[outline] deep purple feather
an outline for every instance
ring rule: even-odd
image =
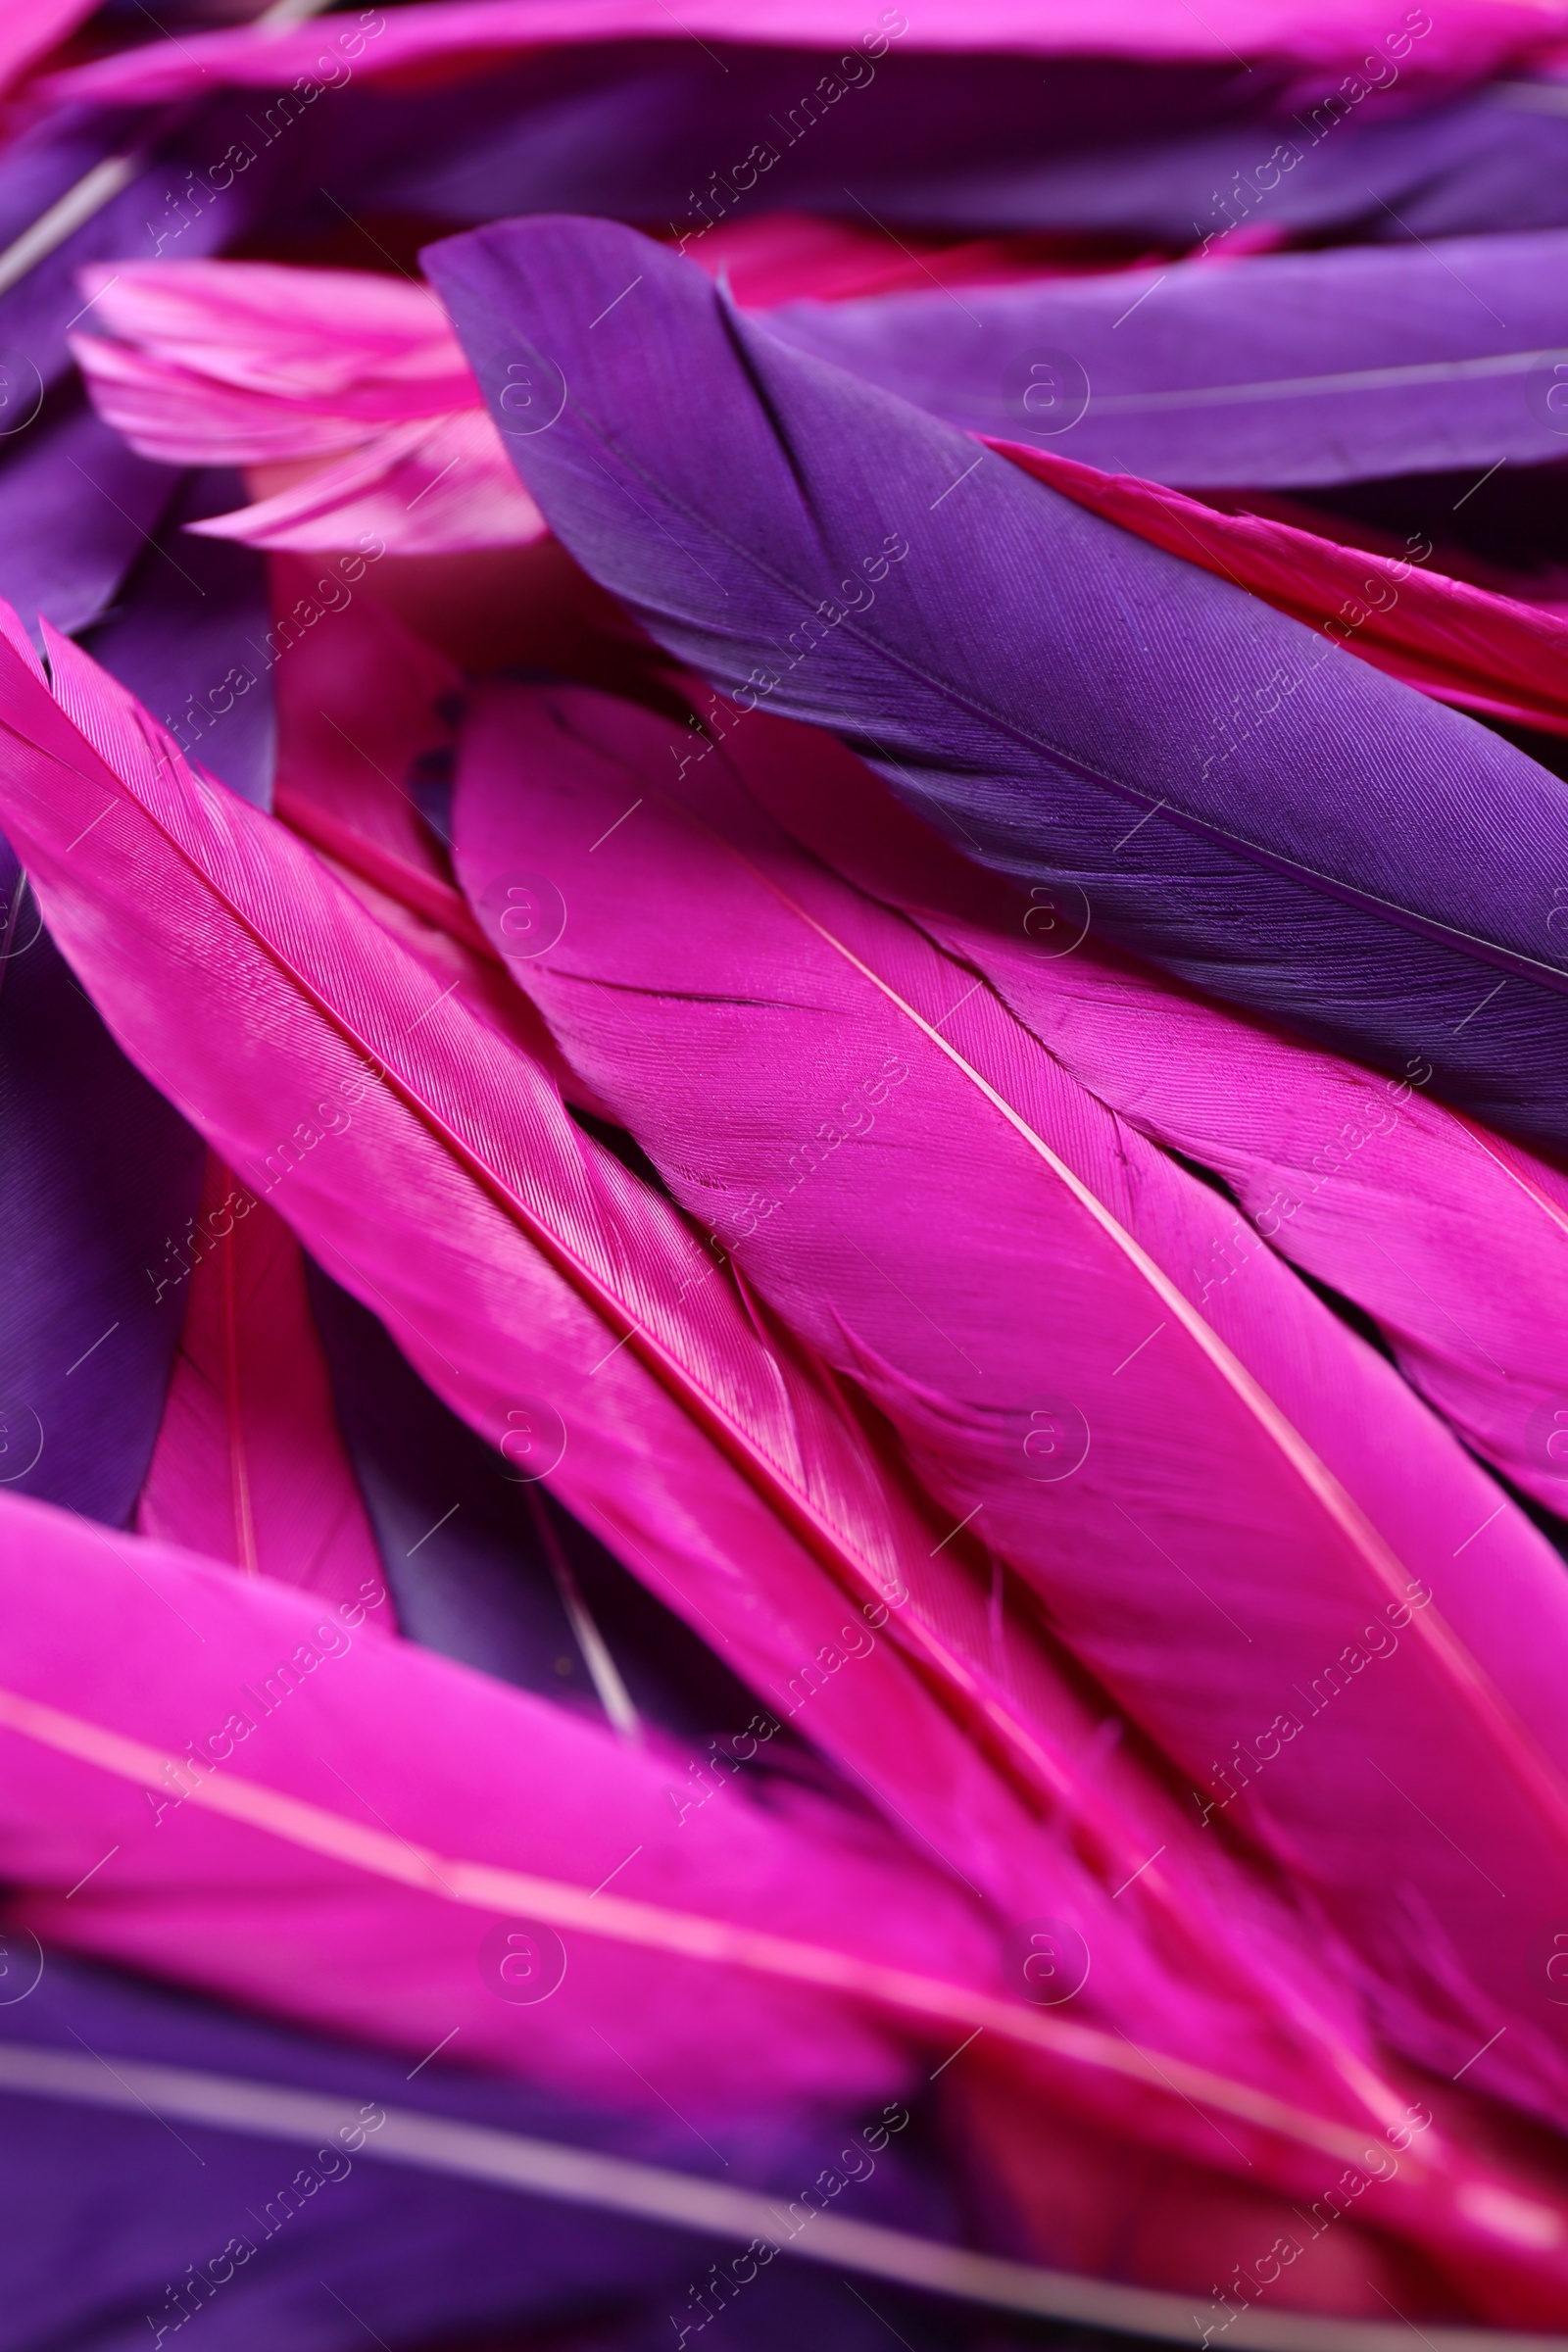
[[[507,1463],[426,1387],[374,1315],[314,1266],[309,1277],[314,1309],[331,1369],[340,1422],[377,1540],[401,1630],[407,1637],[537,1693],[601,1716],[592,1672],[568,1617],[550,1542],[541,1530],[540,1511],[638,1714],[687,1743],[730,1737],[752,1717],[756,1699],[707,1644],[661,1604],[562,1504],[509,1476]]]
[[[1044,890],[1072,893],[1099,934],[1215,993],[1388,1068],[1427,1054],[1442,1092],[1492,1122],[1545,1140],[1568,1136],[1560,1083],[1568,980],[1546,921],[1568,858],[1568,811],[1557,780],[1479,726],[1355,662],[1330,641],[1060,499],[928,415],[782,344],[692,270],[625,228],[581,220],[505,223],[430,249],[426,258],[527,486],[569,550],[665,644],[731,693],[834,728],[970,851]]]
[[[769,318],[778,335],[974,432],[1038,444],[1101,468],[1187,486],[1311,485],[1389,475],[1568,459],[1568,232],[1453,240],[1446,249],[1406,245],[1259,256],[1223,270],[1196,262],[1089,278],[950,293],[939,287],[840,304],[796,302]]]

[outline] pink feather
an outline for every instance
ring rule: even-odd
[[[1111,475],[1053,453],[989,438],[986,444],[1057,491],[1183,559],[1230,580],[1406,684],[1452,705],[1559,735],[1568,734],[1568,694],[1561,680],[1568,615],[1422,568],[1418,551],[1404,560],[1338,544],[1319,534],[1257,514],[1223,514],[1171,488],[1126,475]]]
[[[1009,284],[1060,276],[1102,274],[1108,266],[1100,240],[1064,231],[958,239],[921,233],[904,224],[898,234],[857,221],[787,211],[772,211],[685,229],[676,248],[716,279],[722,272],[734,300],[743,308],[762,310],[797,300],[834,301],[929,288],[934,272],[943,286]]]
[[[735,1248],[743,1274],[832,1365],[860,1383],[896,1429],[922,1483],[1022,1572],[1069,1646],[1198,1783],[1201,1818],[1226,1817],[1309,1887],[1390,1988],[1384,2015],[1415,2055],[1559,2117],[1568,2107],[1568,2071],[1529,1979],[1531,1940],[1568,1895],[1568,1811],[1560,1691],[1568,1666],[1568,1587],[1552,1550],[1381,1360],[1258,1244],[1244,1281],[1217,1282],[1236,1220],[1226,1204],[1073,1082],[965,968],[790,848],[712,759],[699,761],[664,720],[600,696],[496,687],[475,707],[459,793],[459,870],[476,902],[526,851],[569,909],[561,942],[516,968],[573,1064],[614,1104],[682,1200]],[[1409,1886],[1436,1959],[1423,1971],[1396,1909]],[[1499,2018],[1507,2038],[1477,2058]]]
[[[416,554],[530,543],[545,534],[544,520],[517,479],[439,303],[428,288],[364,271],[301,270],[271,264],[206,262],[92,268],[80,272],[96,330],[72,339],[97,408],[141,454],[170,463],[251,467],[255,505],[190,527],[200,534],[234,538],[260,547],[313,551],[350,546],[370,531],[397,553]]]
[[[978,2033],[1009,2055],[1011,2116],[1047,2095],[1082,2105],[1086,2080],[1105,2125],[1127,2129],[1161,2086],[1127,2040],[1005,1996],[991,1930],[948,1880],[900,1851],[887,1834],[804,1791],[760,1804],[725,1783],[690,1824],[667,1801],[678,1756],[640,1745],[411,1644],[362,1640],[363,1609],[331,1606],[161,1544],[100,1531],[50,1507],[0,1497],[0,1616],[8,1664],[0,1692],[0,1865],[13,1889],[8,1916],[42,1937],[330,2030],[424,2055],[458,2034],[464,2059],[629,2107],[679,2095],[688,2117],[761,2097],[861,2103],[907,2085],[914,2058]],[[1320,2122],[1293,2170],[1305,2196],[1346,2174],[1378,2190],[1375,2227],[1424,2234],[1481,2310],[1546,2319],[1560,2302],[1562,2220],[1554,2190],[1518,2166],[1465,2156],[1420,2098],[1394,2106],[1386,2131]],[[1163,2085],[1212,2097],[1214,2079],[1169,2058]]]
[[[180,1343],[158,1439],[136,1517],[140,1532],[301,1588],[320,1597],[387,1611],[368,1622],[388,1625],[387,1593],[373,1538],[336,1425],[327,1368],[308,1303],[300,1247],[274,1211],[235,1190],[226,1166],[210,1154],[197,1222],[206,1246],[195,1250]]]
[[[9,0],[4,23],[0,27],[0,90],[8,89],[40,64],[61,41],[94,12],[98,0]]]

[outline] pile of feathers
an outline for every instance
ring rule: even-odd
[[[0,2352],[883,2352],[1183,2344],[1256,2352],[1453,2352],[1568,2338],[1568,0],[8,0],[0,68]]]

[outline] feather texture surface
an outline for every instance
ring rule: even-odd
[[[1553,1072],[1568,1029],[1568,973],[1547,923],[1553,875],[1568,853],[1568,812],[1558,780],[1464,717],[1409,691],[1235,587],[1112,529],[924,414],[786,347],[647,241],[616,225],[550,220],[493,226],[425,255],[493,404],[520,349],[559,392],[555,424],[513,443],[514,459],[570,552],[666,645],[744,703],[831,725],[978,855],[1031,884],[1074,889],[1088,900],[1096,932],[1194,983],[1387,1068],[1426,1052],[1440,1092],[1491,1122],[1542,1140],[1568,1135]],[[874,432],[884,460],[870,477],[856,455]]]
[[[1308,7],[1300,0],[1227,0],[1200,20],[1163,0],[1145,0],[1109,22],[1092,0],[1058,0],[1047,11],[1026,0],[989,0],[982,9],[948,4],[910,22],[890,11],[867,35],[859,13],[838,0],[793,0],[770,8],[764,24],[744,0],[697,0],[678,25],[649,0],[463,0],[457,5],[412,7],[358,52],[370,74],[469,53],[488,62],[498,49],[685,37],[820,50],[897,38],[938,53],[983,50],[1032,56],[1115,54],[1174,61],[1234,59],[1239,50],[1336,74],[1360,63],[1366,44],[1385,35],[1385,17],[1362,0]],[[317,64],[322,37],[316,27],[301,27],[267,38],[234,29],[122,54],[51,77],[54,92],[105,102],[169,98],[204,88],[215,74],[236,83],[277,87]],[[1568,19],[1556,0],[1461,0],[1409,49],[1419,77],[1477,76],[1510,55],[1529,54],[1568,35]]]
[[[0,1818],[14,1923],[80,1951],[422,2055],[457,2015],[471,2062],[639,2109],[677,2082],[700,2117],[728,2100],[852,2104],[904,2087],[915,2053],[967,2021],[1014,2041],[1022,2072],[1055,2043],[1083,2058],[1105,2037],[1003,1993],[992,1937],[965,1897],[865,1826],[836,1830],[831,1811],[804,1794],[764,1811],[737,1793],[688,1833],[666,1803],[667,1761],[408,1643],[360,1640],[357,1615],[133,1537],[113,1551],[44,1505],[5,1503],[10,1683],[0,1690],[0,1738],[11,1760]],[[1556,2208],[1513,2169],[1467,2157],[1430,2126],[1383,2180],[1387,2228],[1426,2222],[1483,2307],[1496,2294],[1547,2313],[1566,2228]],[[1325,2126],[1297,2173],[1304,2181],[1330,2157],[1359,2161],[1360,2132]],[[86,1682],[70,1627],[88,1611],[114,1638]],[[108,1836],[116,1848],[87,1886],[79,1882]],[[422,1724],[428,1742],[416,1758],[402,1727]]]
[[[800,1793],[790,1820],[734,1796],[685,1836],[663,1792],[670,1761],[411,1643],[365,1638],[362,1612],[130,1536],[110,1548],[59,1511],[7,1504],[9,1705],[0,1702],[13,1766],[4,1829],[13,1916],[57,1941],[422,2055],[458,2021],[473,2061],[639,2106],[638,2062],[708,2103],[750,2084],[787,2100],[887,2094],[906,2075],[901,2035],[846,1998],[860,1953],[987,1984],[990,1939],[963,1895],[864,1824],[834,1840],[831,1810]],[[778,1936],[842,1948],[848,1966],[838,1993],[739,1967],[718,1936],[712,1961],[660,1950],[658,1916],[639,1923],[637,1909],[767,1922]],[[520,1908],[530,1881],[581,1916],[567,1954],[544,1936],[509,1973],[503,1933],[487,1980],[483,1937]],[[121,1849],[97,1880],[66,1901],[107,1827]],[[102,1632],[89,1661],[71,1632],[88,1611]],[[603,1879],[619,1869],[602,1915],[587,1908]]]
[[[7,1263],[7,1303],[0,1351],[0,1489],[38,1495],[116,1526],[128,1522],[146,1472],[179,1333],[179,1308],[170,1287],[180,1242],[194,1219],[201,1177],[200,1140],[124,1055],[80,989],[42,920],[37,899],[9,845],[0,844],[0,1222]]]
[[[8,88],[32,69],[84,19],[91,14],[95,0],[14,0],[4,30],[0,34],[0,89]]]
[[[6,449],[0,475],[0,592],[33,629],[41,612],[63,632],[74,632],[100,618],[153,535],[180,485],[177,472],[140,458],[78,396],[62,402],[56,415],[40,416]]]
[[[0,2009],[5,2184],[15,2219],[0,2255],[4,2352],[23,2352],[68,2330],[93,2346],[122,2336],[130,2293],[172,2334],[189,2311],[175,2287],[197,2245],[253,2250],[224,2280],[220,2314],[228,2352],[341,2352],[345,2330],[323,2281],[376,2333],[592,2324],[610,2300],[634,2306],[650,2330],[687,2300],[698,2242],[687,2232],[518,2196],[516,2190],[375,2160],[393,2112],[653,2163],[687,2179],[735,2179],[789,2198],[860,2130],[859,2120],[749,2111],[708,2121],[709,2149],[668,2111],[635,2112],[463,2068],[460,2035],[410,2081],[408,2060],[318,2036],[51,1951],[28,1999]],[[842,2308],[881,2333],[880,2322],[808,2266],[780,2263],[752,2282],[749,2324],[767,2352],[785,2352],[806,2333],[843,2352],[858,2339],[836,2316]],[[855,2189],[864,2215],[930,2236],[956,2236],[940,2191],[904,2153],[913,2135],[906,2123],[870,2161],[876,2170]],[[175,2124],[192,2156],[172,2165],[165,2120],[125,2092],[122,2112],[95,2101],[93,2087],[152,2083],[144,2068],[210,2093],[203,2117]],[[316,2115],[280,2139],[268,2133],[267,2094],[283,2091]],[[84,2244],[77,2217],[86,2198],[115,2222]],[[343,2115],[322,2148],[321,2112]]]
[[[274,773],[276,727],[270,659],[269,585],[265,559],[249,548],[193,538],[200,516],[225,505],[238,488],[232,473],[203,468],[187,475],[113,603],[83,640],[94,659],[154,712],[207,771],[260,808],[270,807]]]
[[[251,467],[253,504],[193,523],[197,533],[273,549],[318,550],[352,546],[368,530],[401,554],[526,543],[542,535],[543,520],[513,473],[438,301],[426,287],[360,271],[300,270],[259,263],[188,262],[93,269],[81,273],[94,326],[72,344],[99,412],[140,454],[177,463]]]
[[[1568,734],[1568,698],[1561,670],[1568,642],[1568,615],[1420,568],[1433,543],[1418,537],[1401,558],[1350,547],[1271,516],[1220,513],[1158,484],[1103,473],[1058,454],[999,441],[989,444],[1050,486],[1186,561],[1250,591],[1402,682],[1458,707],[1548,733]]]

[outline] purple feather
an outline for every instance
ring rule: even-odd
[[[40,613],[67,634],[84,628],[102,615],[148,542],[180,480],[177,470],[139,457],[79,399],[11,440],[0,440],[0,590],[36,637]]]
[[[1314,485],[1376,476],[1568,459],[1568,232],[1455,240],[1444,250],[1408,246],[1258,256],[1226,270],[1192,262],[1095,278],[953,293],[938,289],[840,304],[795,303],[769,316],[778,335],[973,432],[1038,444],[1101,468],[1192,487]]]
[[[371,2330],[401,2344],[443,2342],[478,2330],[571,2332],[586,2352],[637,2312],[648,2343],[674,2341],[667,2315],[728,2249],[690,2233],[378,2158],[378,2132],[365,2132],[351,2156],[334,2134],[270,2136],[246,2108],[257,2089],[335,2100],[349,2119],[412,2113],[608,2153],[682,2174],[753,2185],[788,2200],[857,2132],[861,2119],[773,2111],[760,2104],[708,2123],[709,2145],[673,2114],[636,2115],[463,2068],[461,2038],[411,2080],[406,2061],[304,2033],[50,1951],[30,1996],[0,2008],[1,2180],[11,2220],[0,2254],[0,2348],[23,2352],[62,2340],[97,2352],[138,2343],[172,2352],[189,2324],[223,2352],[347,2352]],[[812,2266],[779,2263],[747,2296],[749,2342],[785,2352],[805,2339],[835,2352],[870,2352],[879,2324]],[[859,2192],[859,2216],[934,2236],[956,2234],[949,2199],[904,2128]],[[217,2086],[216,2113],[201,2122],[123,2098],[107,2106],[72,2083],[84,2070],[113,2094],[139,2065],[187,2070]],[[9,1986],[38,1966],[37,1947],[14,1932],[5,1940]],[[45,2079],[30,2094],[11,2078],[31,2063]]]
[[[191,535],[185,526],[244,502],[243,485],[231,471],[214,467],[192,473],[122,588],[115,610],[83,640],[95,658],[159,719],[202,766],[257,807],[270,808],[276,738],[271,673],[265,661],[270,612],[267,562],[255,550],[224,540]]]

